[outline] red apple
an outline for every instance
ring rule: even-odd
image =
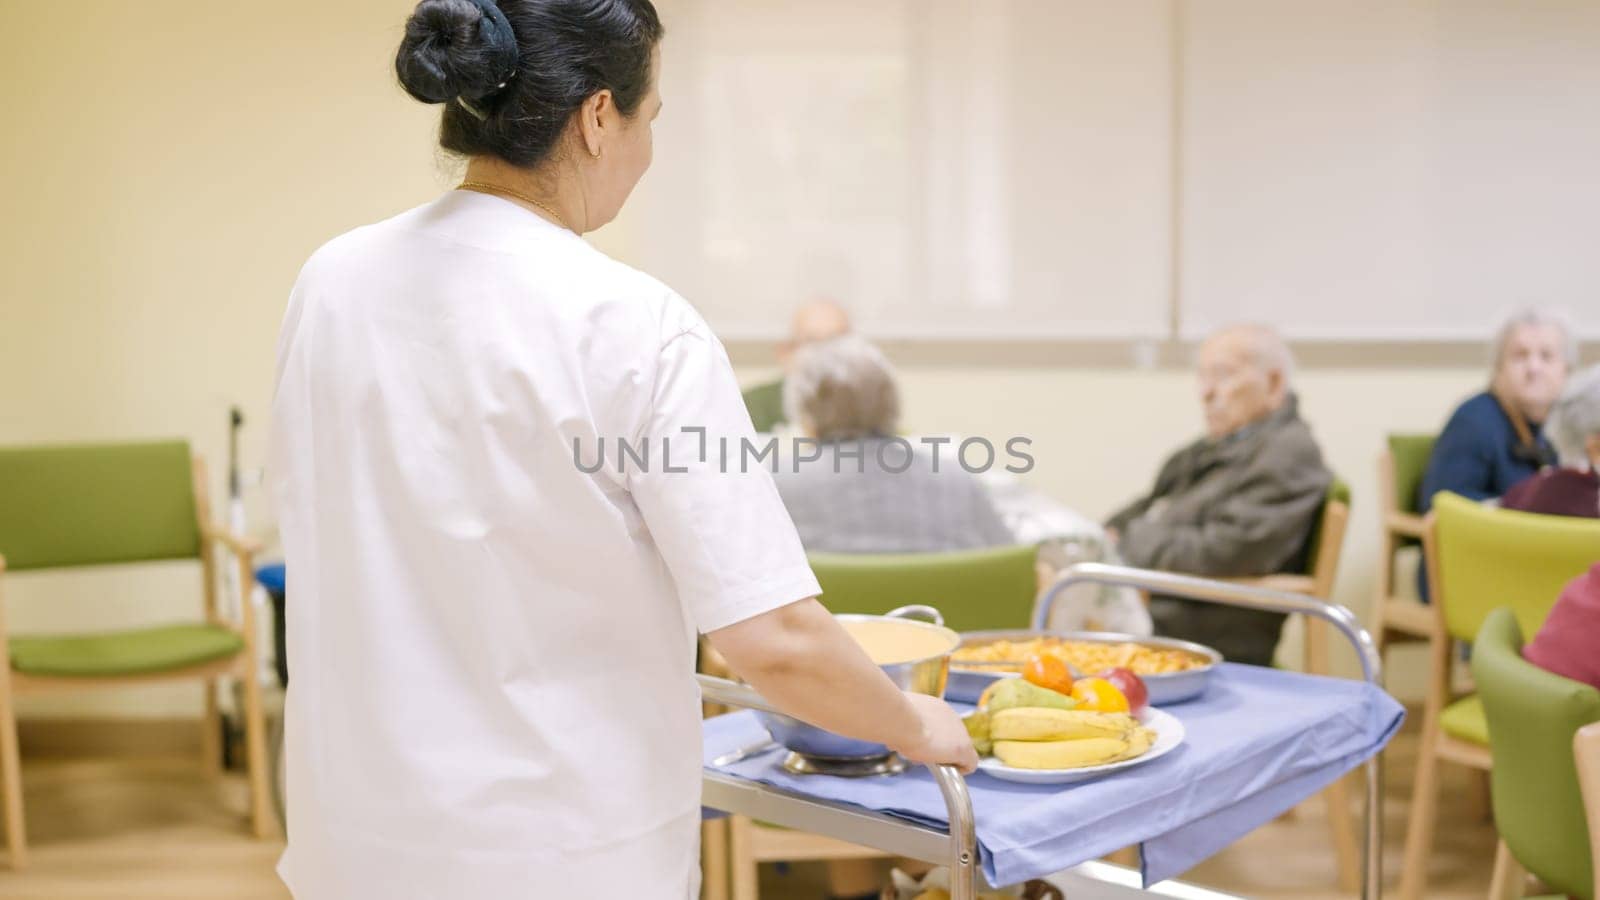
[[[1138,716],[1148,705],[1148,689],[1142,679],[1129,669],[1119,667],[1100,672],[1097,677],[1103,678],[1117,687],[1127,698],[1131,714]]]

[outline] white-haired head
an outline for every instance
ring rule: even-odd
[[[1248,323],[1225,326],[1209,335],[1199,350],[1199,384],[1208,433],[1214,438],[1220,438],[1262,420],[1282,406],[1290,394],[1294,370],[1294,359],[1288,346],[1276,330],[1266,325]]]
[[[830,299],[818,298],[806,302],[797,307],[791,319],[790,336],[777,348],[780,365],[787,371],[793,367],[795,353],[806,345],[828,340],[850,334],[853,329],[849,314],[841,305]]]
[[[1579,355],[1579,341],[1567,318],[1557,310],[1535,307],[1528,307],[1519,310],[1505,320],[1497,331],[1491,350],[1491,364],[1497,371],[1504,359],[1509,341],[1518,330],[1526,327],[1546,329],[1559,333],[1561,356],[1569,367],[1577,366]]]
[[[1595,465],[1600,459],[1600,365],[1593,365],[1574,374],[1569,378],[1561,394],[1552,407],[1545,431],[1563,465],[1578,467]]]
[[[804,345],[797,350],[792,368],[784,382],[784,405],[787,419],[820,440],[843,440],[878,435],[892,435],[897,427],[900,411],[899,396],[892,367],[878,348],[859,335],[846,335],[829,340]]]
[[[1498,332],[1492,348],[1492,387],[1496,394],[1512,405],[1531,422],[1539,423],[1545,420],[1570,370],[1577,364],[1578,344],[1576,334],[1561,315],[1549,310],[1529,308],[1520,311],[1508,318]]]

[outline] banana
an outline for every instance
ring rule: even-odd
[[[1033,684],[1021,678],[1004,678],[993,683],[980,698],[980,706],[992,712],[1019,707],[1036,707],[1070,709],[1077,705],[1077,701],[1069,696]]]
[[[1092,738],[1125,738],[1138,728],[1137,722],[1127,714],[1031,707],[1016,707],[990,713],[989,736],[995,741],[1059,741]]]
[[[1128,739],[1130,744],[1129,748],[1117,761],[1136,758],[1149,751],[1154,744],[1156,736],[1154,730],[1144,727],[1138,727],[1131,732]]]
[[[990,755],[992,751],[992,744],[990,731],[991,725],[991,718],[989,712],[982,710],[977,710],[962,718],[976,751],[980,755]]]
[[[1104,764],[1121,758],[1130,750],[1130,742],[1124,738],[1095,737],[1072,740],[1048,741],[1019,741],[997,740],[994,744],[994,754],[1004,765],[1028,769],[1056,769],[1079,768]]]

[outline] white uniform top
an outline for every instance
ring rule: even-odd
[[[694,309],[664,285],[599,253],[578,237],[498,197],[458,191],[386,221],[341,235],[314,253],[293,289],[280,343],[269,472],[288,566],[287,802],[289,843],[279,869],[297,900],[491,900],[564,897],[691,898],[697,890],[701,747],[697,688],[692,678],[696,631],[711,631],[819,592],[791,523],[765,468],[719,472],[718,436],[737,441],[753,431],[724,350]],[[630,455],[619,473],[617,438],[646,449],[648,471]]]

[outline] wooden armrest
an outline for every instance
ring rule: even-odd
[[[1315,589],[1315,583],[1311,576],[1287,574],[1274,574],[1276,575],[1222,578],[1216,580],[1234,584],[1309,595]]]
[[[1413,538],[1422,538],[1425,530],[1425,518],[1414,514],[1394,512],[1385,513],[1384,521],[1386,528],[1393,533]]]
[[[236,555],[244,557],[252,557],[261,552],[263,548],[262,542],[250,537],[236,534],[224,528],[217,526],[213,526],[206,536],[222,544]]]
[[[1594,851],[1600,851],[1600,722],[1595,722],[1578,729],[1574,736],[1574,757],[1579,778],[1581,793]],[[1600,873],[1595,878],[1600,883]]]

